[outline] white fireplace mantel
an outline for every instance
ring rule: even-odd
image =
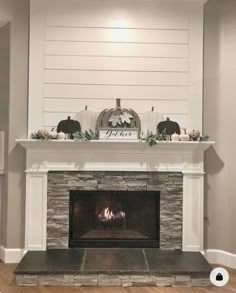
[[[214,142],[158,142],[157,145],[150,147],[147,143],[139,141],[99,141],[79,142],[67,140],[63,141],[39,141],[27,139],[18,139],[17,142],[21,144],[27,151],[26,188],[25,250],[46,250],[46,232],[47,210],[47,176],[48,171],[132,171],[155,172],[183,172],[183,251],[203,251],[203,246],[204,192],[204,162],[203,157],[204,151],[214,144]]]

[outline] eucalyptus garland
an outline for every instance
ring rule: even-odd
[[[141,140],[146,142],[151,146],[156,145],[158,142],[163,141],[169,141],[168,137],[166,134],[165,129],[162,133],[156,132],[158,133],[153,133],[148,131],[146,135],[142,133],[141,138]],[[45,130],[47,129],[41,129],[31,134],[31,138],[33,139],[45,141],[50,140],[55,140],[60,138],[60,133],[56,135],[55,136],[55,132],[50,131],[52,132]],[[73,135],[75,141],[86,141],[97,140],[99,139],[98,132],[96,131],[92,131],[90,128],[87,132],[87,130],[83,132],[82,131],[78,132],[75,132]],[[189,141],[205,142],[209,140],[209,136],[205,135],[207,136],[191,137],[190,137]]]
[[[159,133],[153,134],[152,132],[148,132],[145,136],[142,136],[142,139],[147,142],[150,146],[156,145],[159,141],[168,141],[167,136],[165,132],[161,133]],[[188,140],[190,141],[205,142],[209,141],[209,136],[206,135],[206,136],[193,137]]]
[[[41,129],[37,131],[32,133],[31,136],[32,139],[40,140],[44,141],[48,140],[57,139],[57,137],[56,137],[52,134],[53,133],[45,129]]]
[[[158,133],[153,134],[153,133],[148,131],[146,135],[142,135],[142,139],[146,142],[151,146],[156,145],[158,141],[166,141],[166,135],[165,131],[162,133],[156,132]]]
[[[79,131],[81,132],[76,132],[73,134],[74,140],[80,141],[97,140],[98,140],[98,133],[93,131],[90,128],[87,132],[87,129],[85,132]]]

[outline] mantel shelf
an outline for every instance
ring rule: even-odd
[[[46,150],[53,150],[54,152],[61,151],[71,150],[86,151],[97,150],[95,151],[103,150],[110,151],[110,152],[119,150],[123,151],[131,149],[135,151],[150,151],[154,152],[163,151],[198,151],[203,152],[211,146],[215,144],[215,141],[199,142],[190,141],[184,142],[160,141],[155,145],[151,147],[145,141],[139,140],[130,141],[118,140],[95,140],[87,141],[65,140],[51,140],[45,141],[30,139],[17,139],[16,141],[27,150],[41,151]]]

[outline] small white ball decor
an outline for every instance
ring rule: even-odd
[[[187,133],[188,133],[191,140],[198,140],[198,139],[200,136],[200,131],[197,129],[191,129],[193,130],[188,130]]]
[[[58,138],[58,134],[57,131],[53,130],[51,130],[50,132],[49,130],[49,135],[50,135],[52,139],[57,139]]]
[[[189,141],[190,139],[190,137],[188,133],[187,135],[186,129],[182,129],[181,132],[181,134],[179,136],[180,141]]]
[[[58,140],[64,140],[65,138],[65,133],[61,132],[60,131],[57,135]]]
[[[171,135],[171,140],[174,141],[179,141],[180,139],[179,135],[180,137],[180,135],[176,133],[175,133]]]

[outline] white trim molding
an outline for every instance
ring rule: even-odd
[[[17,248],[12,249],[8,248],[6,248],[3,246],[1,246],[0,249],[0,258],[3,262],[8,264],[13,263],[19,263],[25,254],[27,252],[23,249]]]
[[[205,257],[209,263],[214,264],[222,265],[233,269],[236,269],[236,254],[231,253],[226,251],[214,249],[208,249],[202,252],[202,253]]]
[[[5,145],[4,140],[4,132],[2,131],[0,131],[0,175],[3,175],[4,173],[4,143]]]

